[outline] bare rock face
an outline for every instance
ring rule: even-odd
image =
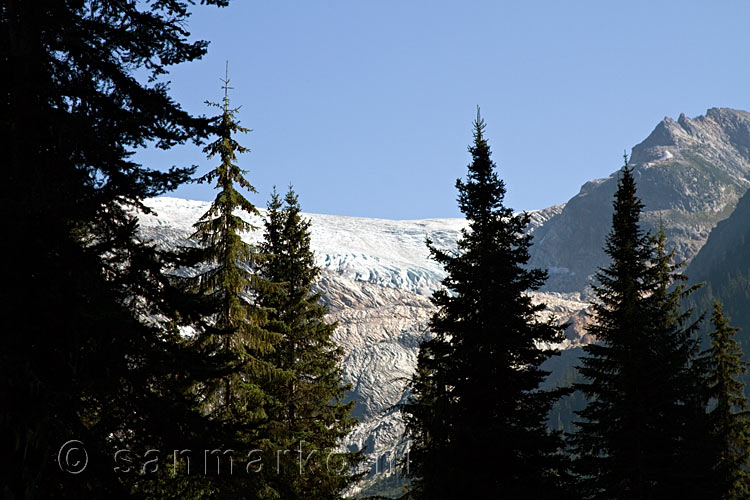
[[[675,249],[678,258],[689,262],[702,247],[713,227],[731,214],[738,200],[750,185],[750,113],[729,109],[711,108],[706,115],[691,119],[681,114],[677,121],[665,118],[644,141],[633,148],[630,162],[633,167],[639,195],[645,206],[644,216],[645,228],[653,231],[663,224],[670,245]],[[530,265],[548,269],[551,275],[544,290],[566,292],[581,292],[590,284],[596,269],[608,263],[601,247],[611,224],[612,198],[616,189],[617,175],[616,171],[610,177],[585,183],[578,194],[569,201],[559,215],[553,217],[537,231]]]
[[[348,396],[355,404],[353,414],[362,422],[347,438],[347,446],[354,450],[366,449],[368,475],[359,489],[373,484],[395,472],[396,462],[406,456],[408,445],[403,438],[404,428],[396,405],[404,399],[407,379],[413,374],[420,342],[427,333],[427,325],[434,308],[427,297],[409,291],[343,278],[327,270],[318,285],[324,292],[330,308],[329,318],[338,322],[335,339],[344,348],[345,356],[343,362],[344,378],[352,387]]]

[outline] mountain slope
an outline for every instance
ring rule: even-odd
[[[429,236],[440,247],[454,248],[460,230],[465,227],[464,219],[439,219],[399,221],[312,214],[305,214],[311,221],[311,240],[317,263],[322,269],[321,278],[317,284],[330,308],[329,318],[340,323],[334,337],[344,350],[343,370],[345,379],[353,388],[348,397],[355,402],[354,414],[361,422],[345,443],[354,450],[366,447],[371,475],[363,487],[385,478],[396,460],[404,456],[407,445],[400,441],[403,429],[398,413],[393,407],[404,398],[405,380],[413,373],[419,343],[427,333],[427,323],[435,309],[428,298],[439,285],[445,273],[430,257],[424,240]],[[141,235],[166,247],[185,244],[194,223],[207,208],[208,203],[164,197],[150,200],[149,204],[158,215],[140,217]],[[550,312],[563,321],[576,317],[587,304],[578,300],[577,294],[535,294],[534,300],[543,300],[550,305]],[[528,232],[535,232],[550,218],[560,213],[562,206],[531,212],[532,221]],[[572,329],[564,347],[578,345],[584,340]],[[258,242],[261,231],[243,235],[248,242]],[[262,223],[244,214],[244,218],[258,227]]]
[[[742,328],[736,337],[741,343],[746,355],[746,359],[750,359],[750,190],[738,203],[736,208],[729,218],[719,223],[711,233],[706,243],[690,264],[686,272],[692,283],[705,283],[704,287],[698,290],[693,296],[698,312],[706,312],[710,316],[713,300],[720,300],[724,305],[724,311],[731,319],[733,326]],[[703,330],[708,330],[711,326],[706,322]]]
[[[750,185],[750,113],[722,108],[711,108],[706,115],[691,119],[682,114],[676,122],[666,117],[644,141],[633,148],[630,161],[633,166],[639,194],[645,204],[644,221],[647,229],[654,229],[663,223],[670,244],[675,248],[678,258],[687,261],[693,258],[705,242],[712,228],[731,213],[737,201]],[[589,284],[597,268],[607,264],[602,246],[611,223],[612,197],[616,188],[617,176],[617,171],[607,178],[586,183],[578,194],[567,203],[562,211],[537,230],[537,240],[532,250],[531,265],[548,269],[551,277],[544,289],[563,292],[582,291]]]

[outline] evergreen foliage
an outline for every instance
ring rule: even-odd
[[[244,454],[251,450],[261,450],[265,464],[259,471],[248,474],[242,470],[245,481],[238,481],[244,494],[251,494],[256,498],[274,498],[277,494],[269,484],[269,475],[273,474],[273,440],[266,430],[269,425],[269,409],[273,404],[272,387],[284,381],[284,374],[274,362],[273,356],[282,336],[269,328],[268,308],[261,306],[261,295],[272,292],[274,285],[260,275],[260,269],[268,256],[241,239],[243,234],[258,229],[241,218],[238,212],[259,216],[259,211],[236,187],[254,193],[255,189],[245,177],[246,172],[237,165],[237,155],[250,151],[235,140],[234,134],[250,132],[237,119],[238,108],[230,107],[228,74],[223,81],[224,96],[221,103],[206,103],[221,110],[216,129],[218,137],[203,149],[209,158],[217,158],[220,164],[200,178],[199,182],[215,182],[216,196],[209,208],[195,224],[195,233],[190,237],[198,243],[200,271],[189,280],[197,291],[213,308],[194,339],[201,352],[219,354],[231,364],[223,376],[197,385],[194,391],[200,395],[204,410],[211,418],[225,423],[236,431],[234,449]],[[216,480],[213,487],[222,488]]]
[[[741,378],[747,373],[748,363],[743,361],[743,352],[739,343],[735,338],[738,329],[731,326],[729,320],[724,314],[720,302],[715,302],[712,317],[713,330],[709,335],[711,339],[709,382],[712,396],[715,400],[715,407],[709,412],[717,450],[715,461],[716,483],[717,489],[713,498],[724,500],[737,500],[747,498],[750,492],[750,430],[748,403],[744,393],[745,385]]]
[[[684,306],[699,287],[686,285],[688,278],[680,272],[685,263],[674,263],[674,251],[667,251],[665,233],[663,227],[651,238],[652,252],[651,270],[654,290],[648,298],[650,310],[647,314],[651,322],[650,343],[647,353],[653,356],[652,362],[656,368],[650,388],[654,393],[655,407],[651,414],[662,428],[662,453],[673,454],[673,459],[661,469],[663,486],[662,490],[669,494],[694,498],[712,498],[712,484],[715,478],[712,474],[710,454],[712,443],[707,412],[709,393],[706,375],[708,369],[706,357],[700,355],[700,340],[697,333],[702,317],[692,320],[693,310]]]
[[[113,451],[126,447],[141,458],[147,449],[203,448],[208,439],[220,446],[221,432],[200,414],[188,389],[199,375],[211,373],[210,363],[180,342],[176,323],[188,319],[175,313],[180,295],[162,270],[177,263],[176,257],[137,240],[135,211],[147,211],[141,200],[175,188],[190,178],[192,168],[175,168],[167,172],[152,171],[132,161],[130,152],[150,142],[161,148],[206,137],[212,127],[206,119],[191,116],[169,97],[166,84],[136,80],[135,72],[157,78],[170,66],[203,56],[207,43],[189,41],[185,25],[189,12],[184,2],[175,0],[143,2],[41,1],[7,0],[0,9],[0,143],[3,153],[3,181],[0,185],[0,218],[5,236],[0,262],[3,285],[0,297],[3,337],[0,347],[0,444],[3,450],[0,484],[3,498],[67,498],[147,496],[156,475],[138,475],[135,462],[130,473],[113,470]],[[88,453],[88,467],[78,475],[62,472],[57,450],[71,438],[82,441]],[[207,0],[209,4],[225,5],[224,0]],[[82,452],[69,457],[83,462]]]
[[[342,351],[332,337],[337,324],[324,321],[328,310],[314,286],[319,274],[310,245],[310,222],[302,218],[297,195],[290,189],[282,202],[275,189],[268,205],[264,242],[261,246],[262,252],[271,256],[263,266],[263,278],[280,285],[262,296],[261,303],[271,311],[269,327],[283,335],[272,357],[274,365],[285,372],[287,378],[273,390],[275,404],[270,415],[271,434],[280,450],[291,450],[292,455],[276,479],[277,489],[283,499],[340,498],[343,490],[357,477],[351,472],[358,462],[358,454],[337,452],[341,441],[356,424],[350,413],[353,404],[341,402],[348,387],[343,385],[340,365]]]
[[[237,165],[237,155],[249,151],[233,138],[233,134],[250,132],[239,124],[236,116],[239,108],[230,108],[228,75],[223,81],[224,96],[221,104],[206,102],[221,110],[217,131],[218,137],[203,149],[209,158],[218,157],[220,161],[218,166],[200,178],[199,182],[214,182],[217,195],[207,211],[194,226],[196,230],[191,238],[199,243],[205,269],[193,278],[202,294],[208,297],[217,306],[210,324],[199,338],[200,343],[209,345],[235,360],[234,372],[222,378],[218,383],[205,386],[203,397],[212,412],[226,415],[251,423],[264,420],[266,398],[263,387],[269,383],[275,370],[269,358],[281,336],[265,328],[268,322],[267,310],[259,305],[259,296],[272,288],[272,284],[258,275],[258,269],[266,256],[241,239],[242,234],[257,228],[242,219],[236,212],[242,211],[259,217],[259,211],[234,185],[253,193],[255,189],[243,176],[247,173]]]
[[[615,196],[611,231],[606,241],[605,252],[611,259],[610,265],[597,273],[599,285],[595,287],[594,321],[588,329],[599,341],[585,347],[579,370],[586,381],[574,385],[588,398],[588,406],[577,413],[581,419],[574,440],[581,483],[581,496],[585,498],[675,498],[688,494],[693,498],[704,498],[708,481],[706,463],[700,456],[707,429],[705,414],[706,392],[701,383],[701,367],[697,360],[698,343],[693,334],[696,326],[687,322],[690,312],[679,312],[680,301],[693,290],[683,285],[684,277],[678,273],[679,265],[672,264],[672,253],[666,251],[663,230],[656,238],[644,233],[638,224],[643,206],[637,195],[634,179],[626,158]]]
[[[547,374],[539,365],[556,352],[539,346],[562,341],[563,327],[538,319],[545,306],[533,303],[528,293],[539,288],[547,277],[544,271],[524,268],[528,260],[531,237],[523,233],[530,220],[526,213],[516,215],[504,205],[505,185],[497,176],[484,133],[485,123],[478,115],[474,125],[474,143],[468,148],[472,156],[467,181],[457,181],[459,207],[469,221],[469,228],[463,231],[456,253],[436,248],[428,242],[433,258],[445,267],[448,275],[443,282],[445,288],[433,294],[433,302],[439,309],[430,322],[431,337],[420,345],[417,370],[410,383],[412,395],[401,407],[412,444],[410,454],[411,496],[418,498],[563,498],[562,483],[565,468],[559,436],[547,429],[546,420],[551,406],[563,392],[538,389]]]

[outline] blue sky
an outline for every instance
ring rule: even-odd
[[[494,158],[507,187],[506,205],[518,210],[530,210],[568,201],[585,181],[605,176],[620,167],[622,153],[644,139],[664,116],[698,116],[711,107],[750,108],[750,2],[639,1],[621,2],[378,0],[235,0],[230,8],[196,7],[189,27],[194,37],[211,41],[208,55],[201,60],[174,68],[169,76],[173,96],[187,109],[197,114],[212,113],[202,102],[221,99],[220,79],[228,59],[234,105],[241,105],[240,121],[254,131],[238,139],[253,150],[239,159],[259,193],[249,199],[264,207],[272,186],[294,185],[306,212],[403,219],[461,216],[456,205],[455,179],[465,175],[473,119],[480,104]],[[137,159],[154,168],[197,163],[203,173],[216,164],[191,145],[164,152],[149,149],[138,153]],[[173,196],[209,200],[215,195],[210,185],[191,185],[180,188]]]

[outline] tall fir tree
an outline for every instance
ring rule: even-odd
[[[260,250],[270,256],[263,267],[263,277],[280,286],[262,296],[261,303],[271,311],[269,325],[275,331],[281,332],[282,339],[273,355],[274,365],[284,371],[288,378],[274,390],[275,404],[271,417],[273,435],[281,449],[293,450],[293,455],[277,478],[278,489],[283,499],[341,498],[343,490],[357,478],[353,471],[360,457],[355,453],[337,453],[343,439],[353,428],[356,422],[351,415],[352,403],[344,403],[343,398],[348,387],[342,383],[341,361],[342,351],[332,338],[337,324],[325,321],[327,307],[314,287],[319,274],[310,245],[310,221],[302,218],[298,198],[290,186],[283,203],[274,189],[268,207],[265,226],[265,238]]]
[[[484,134],[485,124],[478,114],[474,126],[474,142],[469,148],[472,158],[466,181],[457,180],[459,206],[470,226],[462,232],[457,251],[441,250],[428,242],[432,256],[448,271],[442,289],[433,294],[433,302],[438,308],[430,323],[431,337],[420,345],[417,370],[411,381],[411,397],[401,408],[406,424],[407,435],[412,439],[408,473],[412,476],[411,496],[418,498],[565,498],[563,483],[565,468],[559,436],[546,427],[546,418],[551,406],[561,395],[561,391],[542,391],[540,385],[547,375],[539,366],[557,351],[543,348],[563,339],[562,326],[538,318],[546,305],[533,303],[529,293],[543,284],[547,274],[540,269],[526,269],[532,237],[523,233],[529,222],[528,213],[515,214],[503,204],[506,190],[503,181],[498,178]]]
[[[162,148],[206,137],[211,128],[209,121],[191,116],[170,98],[167,86],[157,80],[172,65],[193,60],[206,53],[206,42],[190,40],[185,27],[190,10],[181,2],[7,1],[0,7],[0,140],[4,177],[0,187],[0,218],[5,236],[0,267],[3,278],[0,306],[4,334],[0,347],[0,445],[4,451],[0,472],[2,498],[32,498],[143,497],[152,475],[118,473],[111,464],[115,450],[125,448],[142,457],[145,450],[195,446],[216,429],[201,416],[190,393],[184,390],[208,360],[194,355],[179,342],[173,299],[179,295],[162,270],[177,259],[138,240],[136,212],[148,211],[142,200],[173,189],[190,178],[191,168],[157,172],[136,163],[131,151],[151,142]],[[73,439],[81,441],[88,452],[88,463],[81,452],[69,456],[87,467],[78,474],[68,473],[62,444]],[[186,373],[183,366],[195,366],[196,372]],[[226,4],[225,0],[208,0],[207,4]]]
[[[673,254],[666,251],[666,240],[662,230],[656,238],[647,234],[640,228],[640,215],[644,206],[637,196],[633,172],[626,159],[615,196],[612,230],[606,239],[605,252],[611,259],[611,264],[596,274],[599,284],[595,288],[594,319],[588,330],[597,338],[597,342],[586,346],[579,370],[587,381],[575,385],[588,397],[588,406],[578,413],[577,432],[574,438],[582,498],[677,498],[688,488],[693,498],[704,498],[708,481],[698,442],[707,429],[705,415],[705,395],[696,358],[698,345],[694,335],[695,325],[686,323],[691,312],[680,312],[680,300],[692,291],[681,284],[684,278],[677,272],[680,266],[672,263]]]
[[[708,335],[711,339],[709,381],[711,392],[715,405],[710,413],[711,424],[716,447],[716,453],[714,458],[715,484],[716,488],[713,498],[724,500],[736,500],[748,498],[750,491],[750,415],[742,376],[747,372],[748,363],[743,360],[743,352],[739,343],[735,338],[738,329],[731,326],[729,320],[724,314],[720,303],[715,301],[712,317],[713,331]]]
[[[705,452],[712,447],[707,409],[710,391],[706,382],[707,360],[700,354],[700,340],[697,333],[702,317],[693,320],[693,310],[684,306],[700,285],[686,286],[688,278],[680,272],[685,262],[676,262],[674,250],[668,251],[664,228],[660,227],[656,235],[652,237],[651,278],[652,290],[647,297],[647,316],[650,321],[647,353],[654,367],[650,388],[654,393],[652,401],[656,404],[651,414],[654,419],[654,428],[661,428],[661,443],[653,443],[656,451],[670,457],[664,461],[660,474],[661,485],[654,489],[659,496],[670,495],[695,498],[712,498],[712,485],[714,481],[711,466],[710,453]]]
[[[219,108],[221,113],[217,120],[217,138],[204,148],[208,158],[218,157],[219,165],[200,178],[198,182],[215,182],[216,197],[206,212],[194,225],[195,231],[191,238],[198,243],[202,270],[190,279],[194,286],[213,306],[212,312],[194,339],[204,352],[219,352],[232,366],[223,376],[197,386],[205,410],[213,419],[225,422],[237,430],[236,444],[242,454],[254,449],[262,450],[266,464],[257,473],[246,474],[248,481],[240,481],[243,494],[258,498],[273,498],[275,494],[267,479],[270,471],[272,440],[264,430],[269,424],[268,410],[273,405],[272,387],[284,380],[284,374],[274,363],[272,357],[281,339],[280,334],[269,329],[268,309],[261,305],[261,296],[275,287],[261,275],[260,268],[267,256],[241,238],[243,234],[259,229],[242,219],[238,212],[258,217],[261,213],[236,187],[254,193],[255,189],[245,177],[246,172],[237,165],[237,155],[250,151],[235,140],[234,134],[250,132],[237,119],[238,108],[230,107],[228,69],[223,83],[224,96],[221,103],[206,102],[210,106]]]
[[[255,420],[264,418],[264,395],[261,383],[252,378],[272,373],[274,369],[268,359],[280,337],[265,328],[268,323],[267,310],[259,305],[259,296],[271,288],[271,284],[260,276],[258,271],[265,256],[248,243],[242,240],[242,234],[259,229],[242,219],[237,212],[242,211],[252,216],[260,216],[259,211],[235,186],[255,194],[255,189],[245,177],[246,172],[237,165],[237,155],[249,151],[234,139],[234,134],[250,132],[247,128],[241,126],[236,116],[239,108],[231,108],[228,93],[230,88],[228,76],[223,80],[224,97],[221,103],[206,102],[211,106],[221,109],[216,140],[205,147],[204,151],[209,158],[219,157],[220,162],[218,166],[200,178],[199,182],[215,182],[216,197],[206,212],[194,226],[195,231],[191,238],[197,242],[202,251],[202,262],[208,266],[194,278],[202,294],[209,296],[216,305],[215,313],[211,319],[211,326],[199,337],[199,341],[218,346],[219,350],[234,358],[238,364],[233,374],[222,378],[218,383],[206,387],[205,399],[212,411]]]

